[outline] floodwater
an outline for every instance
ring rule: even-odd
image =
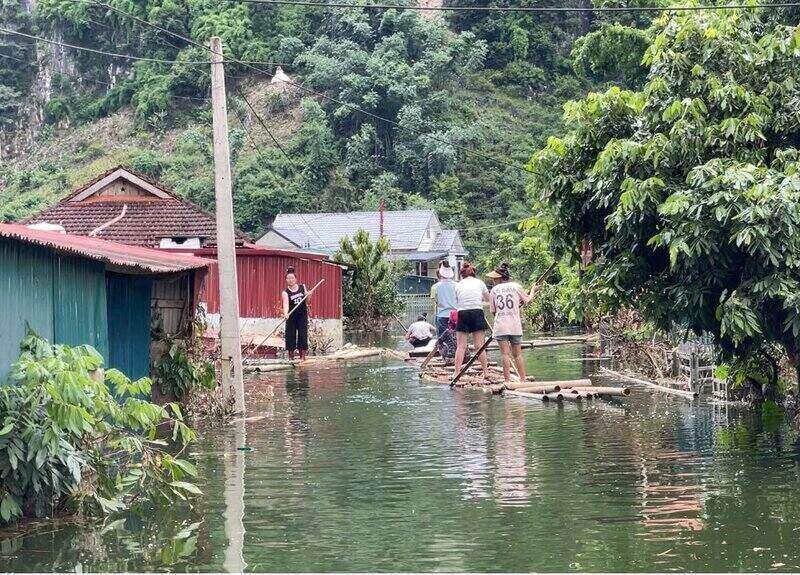
[[[204,496],[195,502],[99,522],[43,524],[22,533],[3,533],[0,542],[0,568],[17,571],[504,571],[800,571],[800,476],[798,439],[780,416],[731,412],[638,388],[623,401],[557,406],[420,383],[414,369],[394,360],[366,360],[358,363],[271,376],[276,396],[271,404],[262,399],[266,380],[249,382],[250,412],[266,416],[262,420],[204,429],[191,455],[199,466]],[[594,370],[596,364],[573,361],[585,352],[581,344],[529,351],[529,369],[541,379],[578,377]],[[247,444],[253,451],[235,450]]]

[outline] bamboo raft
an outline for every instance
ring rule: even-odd
[[[538,400],[544,402],[577,402],[596,399],[606,399],[613,396],[622,397],[630,395],[630,389],[626,387],[595,386],[590,379],[547,381],[538,381],[531,377],[523,381],[517,379],[506,384],[503,380],[502,370],[495,361],[489,363],[489,379],[484,379],[482,370],[479,366],[470,368],[453,387],[464,389],[478,389],[487,393],[504,395]],[[446,366],[440,361],[431,361],[427,367],[420,372],[419,377],[424,381],[446,385],[450,385],[454,368]]]
[[[541,337],[530,340],[522,340],[521,345],[522,349],[528,349],[544,347],[549,347],[574,344],[579,343],[597,343],[598,339],[597,334],[576,334],[565,336],[553,336]],[[436,343],[436,339],[434,339],[426,346],[413,349],[408,351],[408,358],[410,359],[426,357]],[[488,345],[487,350],[492,351],[500,348],[495,341]]]
[[[347,346],[330,354],[317,356],[310,356],[304,361],[284,359],[265,359],[249,358],[243,362],[243,369],[245,373],[259,373],[292,369],[296,367],[311,366],[328,362],[343,362],[370,357],[383,356],[393,357],[397,359],[403,358],[404,354],[381,348],[363,348],[355,346]]]

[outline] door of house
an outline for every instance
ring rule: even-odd
[[[148,376],[150,371],[150,327],[152,280],[149,278],[117,274],[107,274],[107,290],[109,355],[107,365],[120,370],[132,380]]]

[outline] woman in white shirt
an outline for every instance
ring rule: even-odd
[[[476,350],[481,348],[485,340],[485,333],[489,326],[485,318],[483,307],[485,302],[489,302],[489,292],[485,283],[476,277],[476,270],[473,265],[468,262],[464,262],[460,270],[462,279],[455,285],[458,314],[456,329],[457,344],[454,375],[460,374],[470,335]],[[478,358],[483,369],[484,378],[488,380],[488,360],[484,350]]]

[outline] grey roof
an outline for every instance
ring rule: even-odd
[[[339,246],[339,241],[346,236],[352,236],[358,229],[363,229],[369,233],[372,238],[378,238],[380,231],[380,214],[377,210],[368,212],[285,214],[279,214],[271,225],[278,232],[304,247],[334,252]],[[384,211],[384,234],[388,239],[393,250],[417,250],[425,231],[436,216],[432,210],[407,210],[405,211]]]
[[[437,236],[432,246],[432,250],[442,250],[449,253],[455,253],[459,255],[463,255],[466,253],[463,248],[460,241],[460,235],[458,230],[442,230]]]
[[[404,260],[411,261],[429,261],[441,259],[448,255],[448,251],[413,251],[411,252],[388,254],[386,259],[392,261]]]

